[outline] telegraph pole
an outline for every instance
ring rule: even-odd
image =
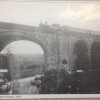
[[[68,73],[70,70],[70,53],[69,48],[70,50],[69,41],[69,32],[67,36],[68,46],[68,65],[69,69],[68,67]]]
[[[59,32],[57,35],[57,40],[58,44],[57,42],[57,47],[58,51],[57,49],[58,53],[57,51],[58,57],[58,66],[57,71],[58,69],[57,73],[58,71],[57,78],[57,90],[59,86],[59,75],[60,63],[60,49],[59,51],[60,47],[59,41],[60,43],[59,38]]]
[[[57,49],[58,53],[58,70],[60,66],[60,54],[59,56],[60,52],[59,48],[60,50],[60,46],[59,41],[60,43],[59,38],[59,34],[57,34],[58,48],[57,47],[58,51]]]

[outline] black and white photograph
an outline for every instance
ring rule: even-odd
[[[0,95],[25,95],[48,94],[100,94],[100,1],[78,0],[76,1],[64,0],[9,0],[0,0]]]

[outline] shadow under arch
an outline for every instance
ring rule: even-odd
[[[89,64],[89,52],[88,47],[84,40],[80,40],[76,41],[76,42],[74,46],[74,73],[75,71],[74,76],[74,84],[73,82],[75,89],[76,92],[74,93],[78,92],[76,93],[84,94],[89,93],[90,89],[89,88],[89,80],[88,82],[89,78],[88,74]]]
[[[90,73],[91,77],[90,76],[91,81],[90,79],[92,90],[93,88],[94,93],[100,93],[99,91],[100,89],[100,42],[98,41],[94,41],[91,46],[91,75]]]
[[[91,47],[91,69],[96,70],[100,69],[100,43],[98,41],[94,41]]]
[[[75,43],[74,48],[74,58],[75,56],[74,61],[74,65],[76,66],[74,66],[76,70],[87,70],[89,66],[89,53],[87,45],[83,40],[79,40]]]

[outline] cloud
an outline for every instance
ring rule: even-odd
[[[59,19],[63,22],[61,23],[65,22],[63,23],[68,23],[68,24],[73,26],[73,24],[78,27],[88,28],[96,30],[97,22],[98,22],[99,27],[100,25],[99,21],[100,19],[100,5],[98,4],[88,4],[84,3],[79,5],[78,4],[74,5],[72,3],[72,7],[71,5],[68,9],[68,7],[63,11],[59,14]],[[94,25],[92,25],[96,27],[91,27],[91,24],[95,24]]]
[[[0,21],[15,23],[28,25],[37,26],[40,22],[41,20],[44,23],[46,20],[48,23],[49,24],[58,24],[72,26],[76,27],[96,30],[100,30],[99,25],[100,27],[100,4],[98,3],[89,3],[75,2],[77,3],[71,2],[54,3],[42,2],[23,2],[0,2]]]
[[[59,18],[63,19],[67,19],[70,20],[68,19],[73,20],[77,20],[81,19],[86,20],[92,20],[96,18],[96,17],[100,17],[100,5],[96,4],[98,5],[94,4],[87,4],[79,6],[77,12],[73,6],[72,9],[68,9],[68,8],[64,11],[61,12],[59,16]]]

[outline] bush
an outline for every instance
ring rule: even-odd
[[[63,94],[66,93],[64,94],[71,92],[71,86],[72,82],[71,84],[72,80],[71,75],[68,73],[67,72],[65,69],[58,69],[60,70],[56,69],[52,69],[50,70],[45,73],[44,72],[44,76],[42,78],[41,93],[53,94],[57,93],[55,94]]]
[[[42,87],[41,91],[42,89],[41,93],[48,93],[46,94],[51,93],[55,93],[55,92],[57,88],[57,70],[53,69],[51,70],[50,70],[45,73],[44,74],[44,75],[41,80],[42,82],[42,83],[41,89]]]

